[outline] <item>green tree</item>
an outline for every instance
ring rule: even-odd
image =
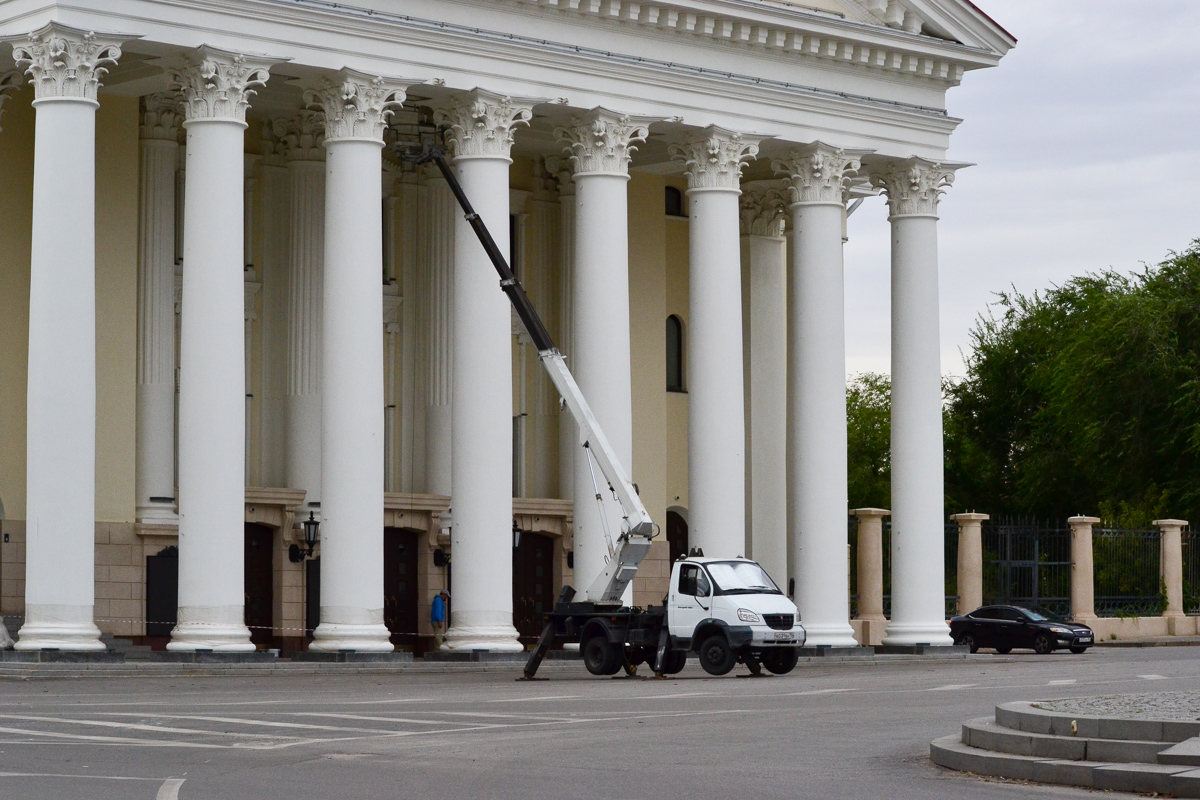
[[[995,312],[980,318],[974,328],[966,378],[949,386],[946,422],[946,495],[948,508],[976,507],[994,514],[1025,514],[1056,518],[1104,510],[1127,521],[1169,511],[1178,516],[1200,511],[1200,240],[1187,251],[1130,277],[1110,271],[1075,278],[1042,294],[1001,293]]]
[[[860,373],[851,378],[847,385],[848,451],[848,497],[851,508],[877,507],[890,508],[890,377],[875,373]]]

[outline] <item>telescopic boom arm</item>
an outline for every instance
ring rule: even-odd
[[[552,382],[569,409],[579,428],[581,444],[595,461],[622,509],[623,527],[604,571],[588,589],[586,599],[599,603],[620,603],[625,590],[636,574],[639,565],[649,550],[655,527],[636,490],[601,429],[593,413],[536,311],[480,216],[474,210],[441,150],[426,144],[419,150],[399,153],[402,159],[415,163],[434,163],[443,175],[500,277],[500,284],[529,335]]]

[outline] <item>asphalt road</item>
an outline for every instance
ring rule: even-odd
[[[900,665],[803,668],[788,676],[760,679],[710,678],[693,666],[670,680],[593,678],[578,663],[545,668],[546,682],[518,683],[507,673],[144,679],[122,678],[0,682],[0,799],[173,800],[464,798],[626,800],[688,798],[977,798],[1090,797],[1093,792],[974,778],[934,767],[927,758],[929,740],[956,731],[963,719],[989,714],[994,703],[1012,700],[1200,688],[1200,648],[1181,647],[1090,651],[1081,657],[1065,654]]]

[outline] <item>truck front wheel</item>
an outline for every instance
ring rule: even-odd
[[[714,634],[702,642],[698,651],[701,665],[706,672],[715,676],[724,675],[731,671],[736,664],[737,656],[724,634]]]
[[[772,673],[778,675],[786,674],[792,671],[798,662],[798,650],[788,647],[777,647],[775,648],[764,648],[761,657],[762,664]]]
[[[622,649],[610,643],[603,635],[591,637],[582,647],[582,656],[587,670],[594,675],[614,675],[619,671],[622,665]]]

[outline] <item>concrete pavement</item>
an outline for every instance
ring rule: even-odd
[[[1104,649],[1077,656],[1065,653],[867,667],[846,663],[765,679],[710,678],[693,666],[671,681],[593,678],[580,666],[550,670],[546,682],[516,683],[517,670],[487,673],[116,679],[88,678],[0,683],[0,797],[207,800],[261,797],[314,798],[583,798],[598,800],[740,796],[760,798],[1019,798],[1035,796],[1088,797],[1082,790],[983,780],[937,768],[928,761],[928,741],[955,731],[964,719],[987,714],[997,702],[1142,691],[1200,689],[1200,664],[1192,648]]]

